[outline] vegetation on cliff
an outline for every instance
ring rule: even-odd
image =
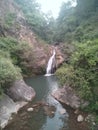
[[[76,7],[72,7],[71,2],[66,3],[62,3],[61,9],[59,15],[59,17],[57,19],[57,30],[55,36],[56,34],[56,40],[59,41],[68,42],[77,41],[81,42],[83,41],[92,40],[96,38],[98,38],[98,27],[97,29],[98,23],[98,15],[97,17],[98,11],[98,4],[97,0],[90,0],[92,1],[86,0],[77,0],[77,5]]]
[[[23,12],[25,17],[28,24],[32,30],[33,31],[43,39],[49,42],[50,43],[52,42],[52,38],[54,33],[53,28],[55,25],[54,26],[55,22],[55,21],[52,15],[51,17],[51,14],[44,14],[41,10],[40,4],[35,0],[13,0],[16,2]]]
[[[0,24],[0,59],[1,57],[0,64],[0,88],[1,86],[0,93],[4,87],[18,78],[22,77],[21,74],[28,74],[31,70],[28,68],[30,56],[33,62],[33,55],[31,46],[25,42],[19,41],[21,38],[18,32],[19,32],[21,27],[29,26],[27,27],[36,33],[40,37],[50,43],[54,42],[59,43],[63,42],[65,44],[63,48],[64,53],[70,55],[64,65],[59,68],[56,73],[60,80],[62,84],[66,84],[71,86],[75,88],[79,96],[80,96],[84,99],[89,101],[90,109],[93,111],[98,111],[98,97],[97,93],[98,89],[97,90],[98,84],[98,14],[98,0],[77,0],[77,6],[75,7],[72,6],[71,2],[66,3],[62,3],[61,9],[58,17],[55,21],[52,16],[42,13],[40,9],[40,5],[34,0],[12,0],[20,12],[13,10],[2,11]],[[74,46],[74,49],[68,50],[67,48],[68,43],[70,47]],[[22,35],[22,39],[23,37],[25,35]]]
[[[24,58],[25,58],[25,55],[28,56],[30,52],[28,50],[32,49],[31,48],[27,43],[20,42],[17,40],[13,38],[9,37],[1,37],[0,40],[0,89],[1,87],[0,92],[2,92],[2,88],[4,90],[5,88],[10,86],[15,80],[22,79],[22,75],[27,74],[26,71],[27,71],[27,67],[25,67],[25,64],[26,62]]]
[[[97,104],[98,97],[98,93],[97,95],[98,89],[98,40],[93,40],[95,41],[89,41],[85,43],[78,43],[76,44],[76,48],[70,59],[69,63],[64,65],[56,71],[56,73],[62,84],[66,84],[66,85],[74,87],[77,92],[78,95],[82,98],[90,102],[90,109],[93,110],[97,110],[98,108],[98,102]]]
[[[0,46],[0,89],[0,93],[2,93],[6,88],[11,86],[11,85],[15,80],[20,79],[24,76],[28,76],[33,75],[33,71],[35,73],[37,68],[33,68],[36,66],[36,63],[34,63],[34,60],[36,60],[34,53],[34,47],[32,46],[40,46],[41,49],[41,45],[37,43],[34,33],[35,31],[37,36],[38,34],[43,40],[44,38],[39,34],[43,34],[42,31],[43,31],[42,26],[46,25],[44,23],[45,19],[41,12],[40,13],[39,5],[38,5],[35,0],[33,3],[31,1],[23,0],[22,1],[20,0],[14,1],[16,0],[6,0],[0,2]],[[26,37],[27,35],[28,33],[28,37]],[[41,68],[42,70],[43,72],[43,68]],[[33,44],[38,44],[36,45]],[[43,47],[44,49],[44,44]]]
[[[58,30],[57,37],[57,41],[68,43],[74,45],[75,49],[72,54],[69,61],[56,71],[56,73],[61,82],[61,84],[65,84],[74,87],[78,95],[82,98],[90,102],[89,103],[88,109],[95,112],[96,111],[97,113],[98,109],[98,93],[97,95],[98,89],[98,21],[97,23],[98,18],[97,13],[98,15],[98,4],[97,0],[91,0],[90,2],[87,0],[77,0],[77,5],[76,7],[72,7],[69,2],[68,4],[63,3],[61,9],[59,16],[57,20]]]

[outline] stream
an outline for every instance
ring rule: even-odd
[[[8,125],[3,129],[5,130],[89,130],[86,123],[78,123],[76,120],[76,116],[74,113],[73,109],[69,108],[63,108],[63,107],[58,101],[54,99],[51,95],[52,92],[58,89],[59,85],[55,76],[54,75],[50,76],[40,76],[29,78],[25,80],[27,84],[31,86],[35,89],[36,92],[36,96],[34,100],[24,107],[17,113],[19,114],[13,115],[13,120],[10,121]],[[34,109],[32,112],[30,110],[28,113],[27,108],[31,107],[38,102],[44,102],[50,106],[51,106],[52,112],[52,114],[46,113],[48,107],[47,106],[43,106],[35,108]],[[61,110],[65,110],[63,114]]]

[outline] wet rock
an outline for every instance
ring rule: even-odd
[[[34,98],[36,93],[35,92],[33,88],[27,85],[26,84],[23,80],[18,80],[20,81],[16,81],[12,86],[13,87],[10,87],[8,91],[7,92],[7,93],[13,100],[18,101],[30,101]]]
[[[35,109],[33,108],[28,108],[27,111],[29,112],[31,112]]]
[[[43,101],[41,101],[37,102],[37,103],[32,105],[33,109],[34,108],[42,106],[49,106],[49,104]]]
[[[73,112],[76,114],[80,113],[79,112],[79,109],[77,109]]]
[[[62,108],[62,109],[59,110],[60,114],[62,114],[62,115],[66,113],[66,110]]]
[[[9,121],[12,113],[16,113],[17,112],[16,105],[11,98],[10,99],[7,95],[3,95],[3,96],[0,100],[0,127],[3,128],[7,125],[8,121],[8,119]]]
[[[22,101],[18,101],[14,103],[16,103],[16,110],[19,111],[19,109],[28,104],[28,102]]]
[[[74,91],[71,87],[65,86],[64,87],[57,90],[53,93],[52,94],[53,97],[59,101],[71,107],[76,109],[80,107],[80,101],[79,97],[77,97]]]
[[[82,115],[78,115],[77,120],[78,122],[82,122],[84,119],[84,117]]]
[[[43,109],[44,107],[45,114],[51,118],[54,117],[54,116],[56,109],[54,106],[44,106]]]
[[[14,102],[9,96],[4,94],[0,100],[0,127],[3,128],[8,124],[8,121],[12,119],[12,115],[13,113],[16,114],[20,108],[26,105],[28,103],[26,102],[21,101],[17,102]]]
[[[62,54],[60,46],[55,46],[56,54],[56,67],[58,68],[64,61],[65,60],[64,57],[63,52]]]

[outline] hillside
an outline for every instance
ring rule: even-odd
[[[98,4],[97,0],[91,0],[89,3],[89,0],[84,1],[77,0],[77,3],[76,7],[74,7],[71,5],[71,1],[67,3],[62,3],[61,10],[60,8],[59,16],[56,21],[56,33],[54,39],[54,40],[62,42],[69,42],[77,41],[81,42],[82,41],[91,40],[98,37],[98,22],[97,24],[98,18],[97,16],[98,12]]]
[[[36,2],[32,3],[32,5],[29,2],[27,6],[25,8],[24,3],[25,5],[27,1],[25,0],[21,2],[22,1],[8,0],[3,0],[5,1],[0,1],[0,59],[1,57],[0,64],[0,93],[1,93],[9,86],[15,81],[20,79],[24,77],[30,76],[38,74],[45,74],[47,62],[52,53],[53,47],[48,45],[46,41],[42,40],[44,38],[39,34],[37,33],[42,30],[40,29],[42,28],[37,28],[41,26],[41,25],[40,21],[38,22],[40,19],[41,16],[44,17],[41,13],[40,15],[40,10],[37,8],[38,6]],[[61,52],[57,49],[57,66],[62,63],[63,60]],[[36,16],[36,18],[33,18],[31,22],[29,24],[29,18],[34,17],[35,13],[29,16],[24,12],[25,9],[28,10],[28,13],[32,12],[32,11],[37,13]],[[41,18],[44,22],[46,20]],[[32,10],[29,9],[33,6]],[[36,24],[37,21],[39,24]],[[39,33],[43,34],[42,32]],[[27,7],[30,6],[30,8]],[[38,32],[37,31],[35,30],[38,30]],[[38,17],[37,15],[38,13]]]
[[[48,60],[52,53],[54,46],[51,45],[56,45],[55,50],[56,48],[56,53],[57,67],[64,61],[65,61],[63,65],[58,69],[57,68],[56,74],[61,82],[62,85],[70,86],[75,89],[76,92],[79,97],[84,100],[87,100],[89,103],[87,110],[94,112],[98,112],[98,93],[97,95],[98,89],[98,14],[98,0],[91,0],[89,3],[89,0],[77,0],[77,4],[76,7],[73,7],[71,1],[68,1],[68,3],[62,3],[58,18],[54,19],[52,16],[50,17],[42,12],[41,12],[39,4],[36,0],[6,0],[2,0],[0,3],[0,59],[1,57],[0,64],[0,93],[6,90],[7,87],[12,85],[16,80],[23,79],[23,77],[30,76],[38,74],[44,74],[45,70]],[[60,50],[62,50],[63,56]]]
[[[65,48],[62,49],[66,52],[67,50],[66,45],[74,46],[73,52],[71,53],[69,61],[65,62],[62,67],[58,69],[56,73],[62,85],[72,86],[71,87],[75,90],[77,94],[80,98],[89,102],[89,105],[84,110],[95,112],[97,112],[98,110],[98,94],[97,96],[98,88],[98,21],[98,1],[96,0],[90,0],[92,1],[86,0],[77,0],[77,6],[73,8],[70,2],[66,3],[68,4],[64,3],[62,4],[58,19],[57,20],[57,27],[58,32],[56,34],[56,40],[59,42],[65,42]]]
[[[36,93],[32,87],[28,87],[24,81],[24,78],[33,76],[38,75],[44,75],[46,72],[46,67],[49,59],[53,53],[55,49],[54,58],[52,59],[56,58],[56,70],[55,74],[60,82],[60,86],[62,86],[55,95],[58,97],[58,92],[60,96],[60,101],[66,104],[71,106],[66,99],[74,105],[73,101],[77,95],[80,102],[79,108],[87,112],[94,113],[96,118],[92,122],[92,128],[95,127],[94,123],[97,124],[98,116],[97,118],[98,108],[98,0],[76,0],[77,4],[74,8],[72,4],[73,0],[69,0],[67,3],[63,2],[57,19],[54,19],[50,14],[45,14],[41,11],[40,4],[35,0],[1,0],[0,3],[0,99],[0,103],[3,105],[0,105],[0,109],[6,106],[6,110],[8,105],[4,105],[7,99],[9,107],[9,100],[11,104],[8,111],[14,106],[16,111],[19,109],[19,104],[17,110],[16,109],[17,103],[12,100],[19,101],[31,101],[35,97]],[[8,119],[3,117],[4,113],[3,111],[1,116],[0,121],[4,122],[4,120]],[[66,94],[68,90],[69,94]],[[76,96],[72,93],[74,92]],[[5,122],[4,126],[7,124]],[[84,103],[84,106],[81,105]]]

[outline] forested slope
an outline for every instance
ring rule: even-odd
[[[61,7],[61,10],[59,16],[57,20],[57,29],[56,40],[60,42],[65,42],[65,46],[67,44],[73,45],[74,46],[74,50],[71,56],[69,61],[63,65],[60,69],[58,69],[56,73],[62,84],[65,84],[74,88],[79,96],[83,99],[84,99],[90,102],[89,103],[88,109],[95,112],[96,111],[97,113],[98,109],[98,93],[97,95],[98,89],[98,21],[98,1],[96,0],[77,0],[77,5],[76,7],[72,7],[70,3],[63,3]]]
[[[25,0],[2,0],[4,1],[0,1],[0,95],[9,87],[11,86],[14,81],[15,83],[15,81],[23,78],[23,76],[30,76],[35,74],[39,74],[45,72],[46,63],[50,53],[48,46],[44,40],[48,41],[47,37],[47,33],[45,31],[47,25],[48,27],[47,21],[44,14],[40,11],[40,7],[38,3],[34,0],[29,0],[31,1]]]
[[[40,71],[40,70],[31,67],[34,66],[38,66],[40,62],[36,61],[36,57],[39,57],[38,54],[35,57],[36,51],[40,52],[40,56],[44,59],[47,57],[46,53],[48,53],[48,45],[43,44],[39,44],[37,38],[40,42],[45,43],[43,40],[47,41],[49,43],[55,43],[59,44],[63,42],[63,47],[62,49],[66,57],[66,53],[69,57],[67,61],[66,59],[64,65],[58,69],[56,73],[58,76],[62,84],[66,84],[75,88],[79,96],[84,99],[89,101],[89,109],[92,111],[98,111],[98,94],[97,96],[98,88],[98,0],[77,0],[77,5],[73,8],[71,1],[67,3],[62,3],[58,18],[56,20],[51,16],[45,14],[41,12],[40,5],[34,0],[5,0],[0,2],[0,59],[1,57],[0,64],[0,88],[1,86],[0,92],[2,92],[6,86],[11,83],[18,78],[22,78],[21,73],[24,75],[28,75],[36,70]],[[43,67],[42,65],[41,71],[44,71]],[[47,61],[40,60],[44,63]]]
[[[55,23],[55,21],[53,17],[43,13],[40,8],[40,7],[39,3],[35,0],[2,0],[4,1],[0,1],[0,60],[0,93],[2,93],[6,91],[15,81],[23,78],[24,77],[30,76],[38,74],[44,74],[45,72],[47,62],[52,53],[53,47],[47,44],[48,43],[52,43],[53,41],[54,28],[53,27]],[[63,62],[63,60],[62,55],[58,49],[56,49],[57,55],[56,54],[57,62],[57,66]]]

